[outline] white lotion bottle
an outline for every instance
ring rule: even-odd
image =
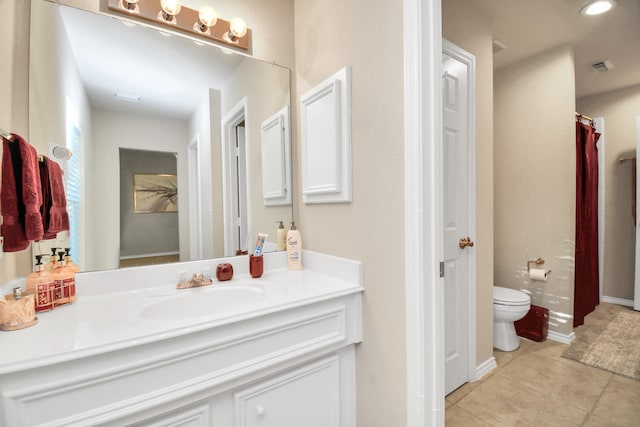
[[[290,230],[287,232],[286,241],[288,268],[290,270],[301,270],[302,268],[301,255],[302,257],[302,245],[301,236],[295,225],[295,221],[292,221]]]

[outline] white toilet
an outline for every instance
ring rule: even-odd
[[[493,286],[493,293],[494,328],[493,341],[494,348],[504,351],[511,351],[515,350],[519,347],[520,339],[515,330],[514,322],[523,318],[528,312],[530,308],[530,296],[524,292],[512,289],[497,286]]]

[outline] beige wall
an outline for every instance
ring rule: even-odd
[[[404,277],[403,86],[402,7],[392,7],[384,0],[320,1],[295,0],[295,84],[297,88],[294,105],[297,111],[300,95],[345,66],[352,66],[352,108],[353,202],[340,204],[305,205],[298,201],[296,215],[305,248],[364,261],[364,342],[357,347],[357,425],[371,427],[401,426],[406,424],[406,375]],[[299,131],[295,139],[294,165],[300,165]],[[295,187],[300,188],[300,173],[297,169]]]
[[[569,335],[572,331],[574,276],[575,183],[575,126],[574,122],[575,94],[573,53],[569,47],[561,47],[497,71],[494,75],[494,134],[495,284],[528,291],[532,294],[532,303],[550,309],[549,330],[560,334]],[[527,277],[526,262],[540,257],[547,261],[543,267],[553,271],[548,282],[532,282]]]
[[[88,183],[92,193],[100,196],[93,198],[91,204],[87,208],[87,231],[91,240],[87,248],[87,270],[101,270],[118,268],[120,260],[120,215],[119,148],[145,150],[152,146],[154,151],[169,153],[177,153],[177,174],[179,183],[188,182],[187,146],[184,142],[189,140],[188,121],[129,114],[104,110],[92,109],[92,156],[86,159],[92,178]],[[178,211],[185,214],[179,215],[179,243],[181,260],[188,259],[189,244],[188,233],[188,199],[178,197]],[[96,241],[101,243],[95,246]]]
[[[633,301],[634,295],[635,229],[632,216],[632,166],[631,162],[618,163],[619,157],[636,157],[636,117],[640,116],[640,85],[577,99],[577,111],[590,117],[603,117],[605,126],[604,136],[605,140],[605,241],[603,295]]]
[[[493,357],[493,268],[494,261],[493,194],[493,70],[492,37],[487,20],[466,0],[448,0],[442,4],[443,35],[446,39],[474,55],[476,71],[476,197],[478,202],[476,208],[476,236],[474,236],[477,261],[476,286],[476,359],[478,365]]]
[[[262,179],[262,154],[261,147],[262,123],[291,102],[290,73],[288,69],[257,61],[242,61],[234,74],[226,83],[222,91],[221,102],[222,117],[225,118],[229,112],[246,96],[246,134],[248,163],[247,174],[249,182],[260,184],[249,186],[249,206],[251,221],[251,232],[254,237],[260,232],[268,234],[268,241],[276,243],[277,221],[283,221],[285,225],[291,221],[292,213],[292,205],[276,206],[264,206]],[[215,181],[222,180],[222,163],[216,166]],[[252,243],[243,250],[250,250]],[[214,149],[220,150],[219,146]]]

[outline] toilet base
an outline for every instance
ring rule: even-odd
[[[520,337],[516,333],[513,322],[494,322],[493,341],[493,347],[502,351],[513,351],[518,349],[520,344]]]

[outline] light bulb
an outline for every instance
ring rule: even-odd
[[[204,5],[199,10],[199,18],[200,22],[208,27],[214,26],[216,24],[218,16],[216,10],[209,6]]]
[[[167,22],[171,23],[175,23],[175,16],[180,12],[181,8],[181,4],[176,0],[161,0],[161,7],[162,9],[159,14],[159,18]]]
[[[218,16],[216,10],[209,6],[205,5],[199,9],[199,16],[198,21],[194,24],[193,29],[202,33],[209,34],[209,28],[215,25],[217,21]]]
[[[247,26],[244,20],[240,18],[233,18],[230,23],[229,37],[233,42],[237,38],[243,37],[247,32]]]

